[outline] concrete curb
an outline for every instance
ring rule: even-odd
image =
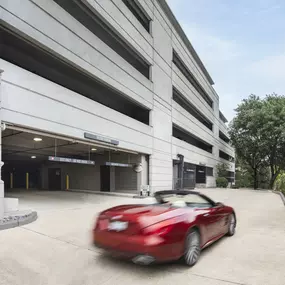
[[[64,190],[64,192],[69,192],[67,191],[79,193],[84,193],[98,195],[112,196],[123,197],[138,199],[142,199],[147,198],[152,196],[141,196],[137,194],[124,193],[108,192],[95,191],[89,190],[82,190],[70,189],[68,190]]]
[[[271,191],[274,193],[280,196],[282,201],[285,207],[285,197],[283,193],[278,191]]]
[[[36,219],[37,221],[38,216],[36,211],[33,211],[27,214],[16,216],[18,215],[14,215],[6,217],[5,217],[1,220],[0,221],[0,231],[3,230],[12,228],[25,225],[34,222]]]
[[[152,197],[154,196],[146,196],[134,195],[133,198],[138,199],[143,199]]]

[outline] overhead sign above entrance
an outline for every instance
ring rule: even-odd
[[[91,165],[95,165],[95,161],[85,160],[70,158],[59,157],[49,156],[49,161],[60,162],[69,163],[86,164]]]
[[[101,136],[96,135],[88,133],[85,132],[84,134],[84,138],[88,139],[102,142],[114,145],[119,145],[119,141],[108,138]]]
[[[113,162],[106,162],[105,165],[110,166],[125,167],[131,167],[134,165],[130,164],[126,164]]]

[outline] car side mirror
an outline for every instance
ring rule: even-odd
[[[224,205],[224,204],[220,202],[216,202],[215,205],[217,207],[223,207]]]

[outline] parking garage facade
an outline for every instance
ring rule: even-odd
[[[219,109],[219,98],[213,87],[213,81],[167,4],[165,0],[111,1],[56,0],[50,1],[16,0],[0,3],[0,59],[1,79],[0,83],[1,105],[0,113],[2,148],[2,180],[0,198],[4,198],[4,189],[15,189],[78,190],[137,193],[144,189],[154,191],[176,188],[215,187],[216,165],[221,162],[227,164],[233,180],[234,164],[234,151],[230,145],[226,125],[226,119]]]

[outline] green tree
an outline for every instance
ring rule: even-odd
[[[235,179],[236,185],[238,185],[238,187],[247,188],[252,188],[254,184],[253,181],[253,173],[252,168],[247,165],[247,163],[243,162],[243,160],[237,155],[236,154],[235,165],[236,166]]]
[[[260,169],[262,164],[266,158],[266,146],[264,141],[262,138],[261,128],[264,123],[262,109],[263,105],[263,101],[259,97],[254,95],[250,95],[248,99],[243,100],[241,104],[237,107],[236,112],[236,116],[230,124],[229,127],[229,132],[233,146],[235,147],[236,154],[252,169],[252,174],[254,182],[254,189],[258,189],[258,173]]]
[[[269,184],[272,188],[275,180],[278,175],[285,167],[285,163],[284,159],[285,155],[285,97],[275,94],[266,96],[262,101],[258,96],[250,95],[248,99],[243,100],[236,110],[236,116],[230,124],[229,131],[233,146],[235,147],[237,156],[241,158],[244,163],[251,168],[254,182],[254,188],[257,189],[259,182],[259,177],[263,177],[263,185],[264,181],[265,173],[267,173],[269,167],[271,172]]]
[[[272,189],[275,181],[281,170],[285,169],[285,97],[275,94],[266,96],[263,103],[262,113],[263,119],[265,123],[261,127],[262,140],[266,141],[267,151],[267,161],[270,168],[271,175],[269,184]]]
[[[278,191],[281,191],[285,196],[285,173],[283,172],[281,172],[277,177],[275,181],[274,189]]]

